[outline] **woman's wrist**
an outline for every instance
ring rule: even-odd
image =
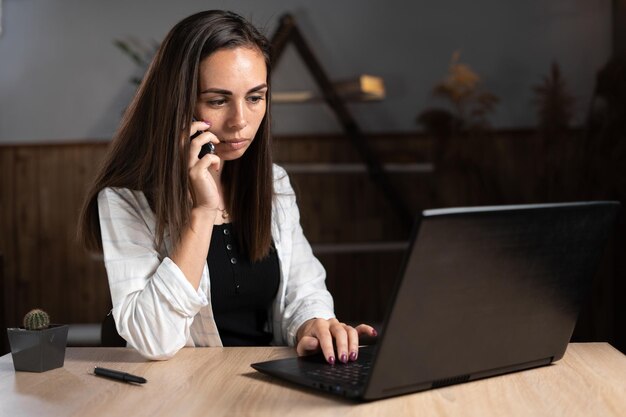
[[[317,318],[311,318],[302,323],[299,327],[296,333],[296,343],[298,343],[299,342],[306,331],[308,325],[310,325],[312,321],[313,321]]]
[[[210,222],[212,225],[219,212],[218,208],[210,208],[201,206],[197,206],[192,208],[190,218],[192,222],[204,222],[202,221]]]
[[[180,239],[170,257],[182,271],[185,276],[196,290],[198,289],[210,244],[214,221],[218,211],[209,209],[193,208],[190,215],[190,220],[182,234]]]
[[[194,207],[191,211],[189,222],[189,226],[192,231],[197,234],[203,235],[207,232],[211,231],[218,213],[219,211],[216,209],[210,209],[206,208]]]

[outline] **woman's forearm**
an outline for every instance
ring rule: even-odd
[[[182,232],[180,241],[175,244],[175,248],[170,257],[183,273],[194,289],[198,289],[209,249],[214,222],[218,211],[216,210],[194,208],[192,210],[189,223]]]

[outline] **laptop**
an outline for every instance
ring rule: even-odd
[[[421,212],[411,235],[411,241],[376,344],[360,348],[358,360],[347,364],[328,365],[321,354],[255,363],[251,365],[256,370],[300,385],[361,401],[373,400],[461,383],[550,364],[562,358],[572,334],[578,315],[613,229],[620,206],[619,202],[596,201],[552,204],[472,207],[428,210]]]

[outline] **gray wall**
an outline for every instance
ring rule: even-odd
[[[371,1],[347,0],[269,0],[265,1],[133,0],[3,0],[3,32],[0,38],[0,143],[49,142],[109,139],[135,89],[128,79],[139,74],[133,63],[112,44],[112,39],[134,37],[142,41],[161,40],[172,25],[191,13],[209,8],[227,8],[243,14],[271,35],[281,14],[288,11],[294,14],[307,37],[332,78],[343,79],[361,73],[380,74],[386,81],[388,97],[384,102],[351,104],[355,114],[365,132],[401,132],[418,130],[414,116],[426,107],[439,104],[430,94],[433,85],[445,75],[453,51],[460,50],[462,60],[482,76],[485,86],[502,99],[491,120],[496,127],[522,127],[535,125],[532,87],[547,73],[553,60],[561,65],[570,90],[577,97],[577,123],[582,122],[593,87],[595,73],[608,59],[611,48],[611,0],[527,0],[522,2],[506,0]],[[341,129],[331,113],[323,105],[275,105],[275,132],[283,133],[337,132]],[[313,83],[293,50],[288,49],[273,77],[275,90],[306,89]]]

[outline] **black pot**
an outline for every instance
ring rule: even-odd
[[[21,328],[8,328],[7,330],[15,371],[41,372],[62,367],[64,362],[68,331],[68,325],[50,325],[49,328],[42,330],[28,330]]]

